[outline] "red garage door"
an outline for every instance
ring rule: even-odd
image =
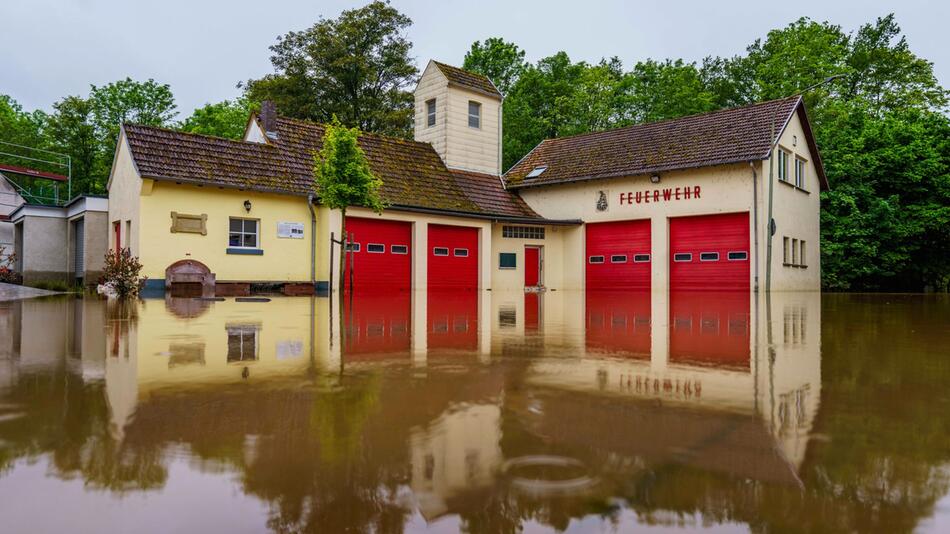
[[[686,217],[670,219],[670,290],[748,290],[750,286],[749,223],[748,212]]]
[[[587,249],[586,284],[587,289],[650,289],[651,231],[649,218],[640,220],[622,221],[588,224],[586,228],[586,245]]]
[[[478,228],[438,225],[428,225],[428,289],[478,289]]]
[[[346,217],[346,232],[352,236],[353,289],[357,291],[368,290],[408,290],[411,286],[411,224],[406,222],[364,218]],[[350,259],[348,258],[345,273],[349,284]]]

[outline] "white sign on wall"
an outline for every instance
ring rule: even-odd
[[[278,222],[277,238],[284,238],[303,239],[304,235],[304,223],[288,222]]]

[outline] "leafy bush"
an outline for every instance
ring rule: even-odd
[[[132,255],[130,249],[124,248],[118,252],[110,251],[106,253],[104,272],[100,284],[108,287],[107,292],[112,293],[119,298],[134,297],[138,295],[147,278],[139,276],[142,266],[137,257]]]
[[[11,254],[4,259],[5,247],[0,246],[0,282],[14,284],[22,284],[22,276],[17,272],[14,269],[16,258],[16,254]]]

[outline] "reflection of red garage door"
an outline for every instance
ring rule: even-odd
[[[586,288],[591,289],[650,289],[651,229],[649,219],[586,224],[587,265],[586,270]]]
[[[427,297],[427,314],[428,328],[427,345],[430,350],[446,348],[451,349],[463,349],[474,350],[478,348],[478,293],[471,291],[449,291],[429,291]]]
[[[687,217],[670,219],[670,290],[748,290],[750,286],[749,235],[749,220],[747,212]]]
[[[383,289],[409,289],[411,285],[411,224],[406,222],[364,218],[346,217],[346,232],[352,236],[353,248],[352,258],[354,279],[353,288],[357,291]],[[349,275],[350,262],[348,257],[345,277]]]
[[[437,225],[428,225],[428,283],[429,289],[478,289],[478,228]]]
[[[615,353],[619,356],[636,358],[649,360],[651,351],[651,293],[645,290],[627,291],[592,291],[586,293],[586,347],[592,351]]]
[[[748,370],[750,366],[750,292],[745,290],[726,292],[706,292],[676,291],[670,293],[670,362],[679,364],[702,365],[728,369]]]
[[[348,361],[354,360],[375,359],[409,355],[410,343],[410,292],[399,290],[378,290],[367,292],[357,291],[357,295],[344,299],[343,308],[342,326],[345,330],[344,358]]]

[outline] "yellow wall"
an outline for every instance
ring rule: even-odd
[[[154,279],[162,279],[166,268],[174,262],[185,259],[200,261],[209,267],[219,281],[309,281],[311,244],[310,216],[306,198],[217,188],[182,185],[162,181],[155,182],[150,194],[141,196],[141,245],[140,258],[144,266],[143,274]],[[230,217],[258,219],[259,223],[259,246],[263,251],[263,256],[227,254]],[[207,235],[171,232],[171,212],[200,215],[207,214]],[[304,239],[277,238],[277,222],[295,222],[304,224]],[[243,206],[245,200],[251,200],[252,208],[248,213]]]
[[[494,291],[519,290],[524,289],[525,269],[525,246],[542,246],[542,284],[549,289],[559,289],[564,286],[565,274],[564,264],[565,250],[564,243],[566,235],[572,231],[575,227],[545,226],[545,239],[503,238],[503,226],[524,226],[519,224],[498,222],[492,225],[491,272],[491,286]],[[504,253],[515,253],[517,257],[515,269],[499,269],[499,254]]]

